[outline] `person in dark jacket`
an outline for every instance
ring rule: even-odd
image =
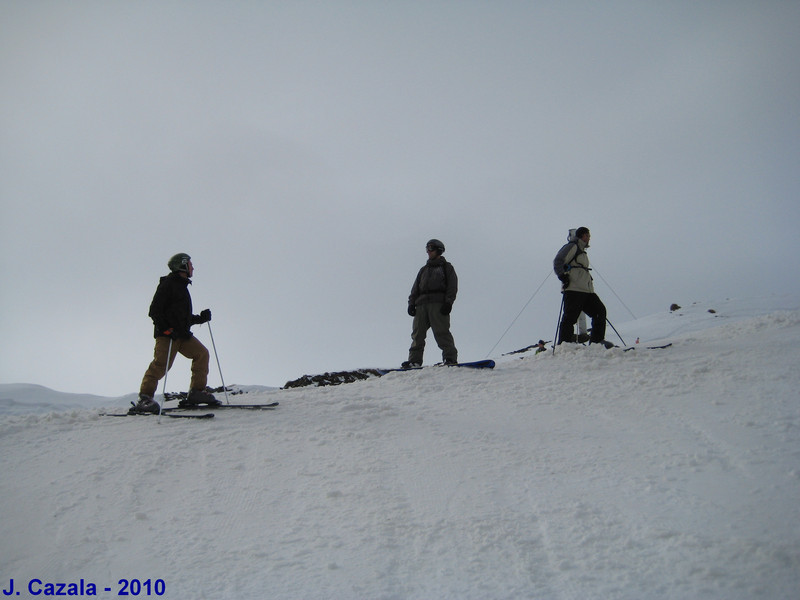
[[[422,365],[426,337],[428,329],[432,329],[435,340],[441,351],[444,364],[456,364],[458,359],[458,352],[450,328],[450,315],[458,290],[458,280],[454,268],[442,255],[445,250],[444,244],[436,239],[431,239],[426,246],[428,261],[419,271],[412,287],[408,302],[408,314],[414,317],[412,332],[412,344],[409,350],[408,360],[402,363],[403,368],[417,367]]]
[[[145,372],[140,388],[139,399],[134,411],[159,413],[159,404],[153,399],[159,382],[171,367],[177,354],[181,354],[192,361],[190,388],[185,404],[205,404],[214,405],[220,403],[206,388],[209,365],[209,350],[189,331],[192,325],[204,323],[211,320],[211,311],[207,308],[198,315],[193,315],[191,297],[188,289],[194,270],[189,254],[180,253],[173,256],[168,263],[171,273],[162,277],[150,305],[149,314],[154,324],[155,347],[153,360]]]

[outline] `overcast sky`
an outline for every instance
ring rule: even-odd
[[[191,289],[196,311],[212,309],[211,325],[226,383],[276,385],[306,374],[363,367],[395,366],[407,358],[411,326],[406,299],[431,237],[442,239],[461,282],[451,326],[462,360],[478,359],[553,338],[560,304],[559,284],[551,272],[552,259],[572,227],[589,226],[596,287],[614,325],[668,309],[669,304],[800,291],[798,228],[800,224],[800,3],[787,1],[717,2],[292,1],[226,2],[4,0],[0,13],[0,383],[37,383],[62,391],[115,395],[136,392],[154,350],[148,305],[171,254],[188,252],[197,268]],[[169,376],[169,389],[188,388],[188,360],[179,358]],[[194,333],[212,350],[208,326],[197,326]],[[425,363],[441,360],[430,335]],[[209,384],[220,385],[214,359]]]

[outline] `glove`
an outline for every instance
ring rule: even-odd
[[[569,285],[570,281],[570,276],[566,273],[562,273],[564,274],[559,275],[559,279],[562,283],[562,287],[565,288]]]
[[[440,309],[440,313],[443,315],[448,315],[451,313],[452,309],[452,304],[446,303],[445,302]]]
[[[412,317],[416,315],[416,306],[412,304],[409,304],[407,311],[410,317],[411,315]]]
[[[205,323],[211,320],[211,313],[210,309],[205,309],[199,314],[200,319],[199,323]]]
[[[174,328],[170,328],[164,331],[163,332],[163,336],[164,335],[173,339],[173,340],[178,338],[174,331]]]

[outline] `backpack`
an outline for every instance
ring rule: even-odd
[[[568,243],[575,245],[576,251],[575,255],[573,257],[569,262],[570,263],[574,262],[580,254],[585,253],[585,251],[581,249],[577,242],[578,240],[576,234],[577,228],[569,230],[567,239]],[[579,265],[575,265],[565,264],[565,271],[569,271],[574,266],[580,268],[586,268]],[[592,269],[586,269],[587,271]]]

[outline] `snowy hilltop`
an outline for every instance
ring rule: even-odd
[[[211,420],[104,417],[102,411],[124,412],[130,398],[67,397],[34,385],[0,385],[1,524],[0,589],[24,599],[63,585],[77,596],[112,597],[122,589],[173,599],[543,599],[797,599],[800,580],[800,303],[794,297],[692,304],[617,326],[630,349],[575,346],[496,357],[493,371],[433,367],[331,386],[278,389],[238,385],[230,403],[281,403],[272,411],[221,411]]]

